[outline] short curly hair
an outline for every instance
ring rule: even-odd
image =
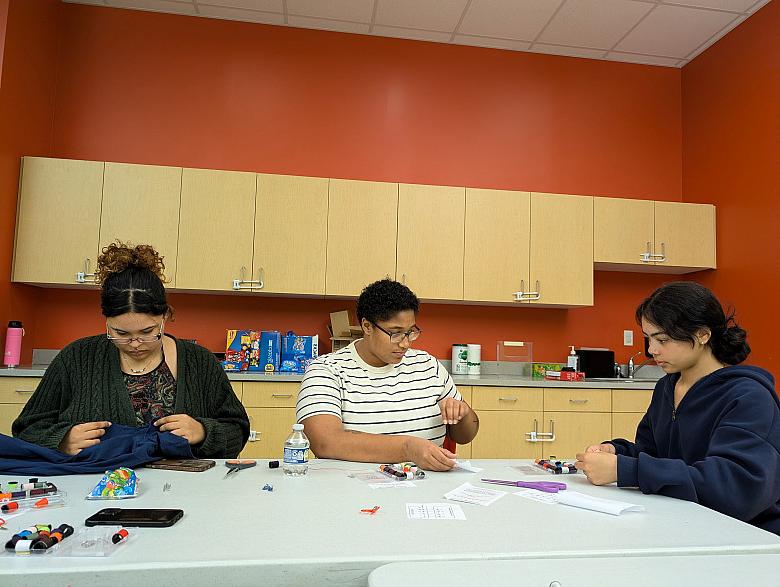
[[[387,278],[372,283],[365,287],[358,298],[356,310],[358,321],[362,322],[363,318],[373,323],[388,320],[401,311],[412,310],[416,315],[419,310],[419,299],[408,287],[396,281]]]

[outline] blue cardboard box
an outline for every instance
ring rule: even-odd
[[[291,331],[282,338],[282,343],[280,372],[297,373],[304,373],[309,364],[318,356],[318,335],[308,336],[300,336]]]
[[[264,371],[270,373],[279,371],[280,365],[280,350],[281,336],[278,331],[262,331],[260,338],[260,362],[258,371]]]

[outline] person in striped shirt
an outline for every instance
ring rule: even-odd
[[[357,315],[365,336],[339,351],[321,356],[311,363],[304,376],[297,402],[297,421],[303,423],[313,451],[318,457],[354,461],[388,463],[410,461],[427,470],[444,471],[454,467],[456,455],[442,447],[446,435],[461,445],[470,442],[476,435],[479,425],[478,417],[458,392],[449,374],[437,359],[424,351],[410,348],[422,332],[416,324],[420,301],[408,287],[389,278],[367,285],[357,300]]]

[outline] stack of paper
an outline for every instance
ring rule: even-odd
[[[506,491],[499,491],[492,489],[474,486],[469,483],[465,483],[444,495],[447,500],[486,506],[490,505],[505,495]]]
[[[645,507],[625,502],[601,498],[568,490],[561,491],[557,493],[546,493],[537,491],[533,489],[521,489],[513,494],[523,497],[546,503],[557,503],[579,508],[615,515],[619,515],[628,511],[638,512],[645,511]]]

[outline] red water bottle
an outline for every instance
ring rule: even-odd
[[[24,335],[24,330],[20,321],[9,321],[5,343],[4,362],[5,366],[10,368],[18,366],[20,362],[22,339]]]

